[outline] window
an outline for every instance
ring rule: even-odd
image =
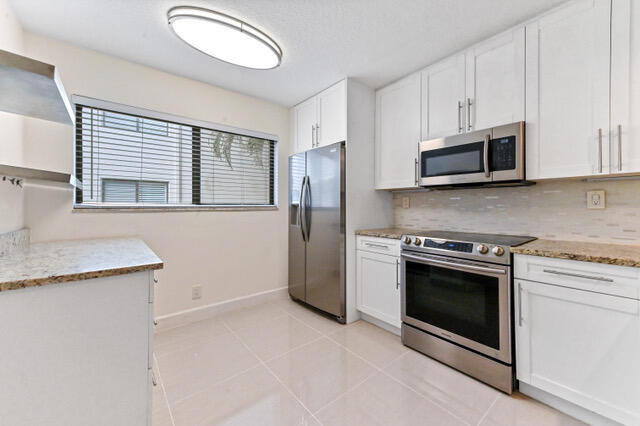
[[[102,179],[102,202],[145,203],[166,204],[168,201],[168,182],[141,181],[117,179]]]
[[[79,102],[87,98],[76,98],[76,175],[83,185],[76,191],[76,205],[102,207],[157,207],[212,206],[216,207],[259,206],[276,206],[276,138],[248,131],[224,128],[210,124],[93,100],[97,105],[89,106]]]

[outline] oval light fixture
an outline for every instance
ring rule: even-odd
[[[198,7],[179,6],[169,9],[168,14],[168,24],[178,37],[192,47],[199,51],[222,61],[248,68],[257,69],[271,69],[280,65],[282,57],[282,51],[276,42],[263,32],[252,26],[238,19],[221,13]]]

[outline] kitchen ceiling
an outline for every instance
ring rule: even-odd
[[[26,31],[57,39],[162,70],[288,106],[293,105],[347,76],[353,77],[373,88],[378,88],[452,53],[558,4],[564,0],[252,0],[55,0],[10,0],[11,5]],[[270,70],[249,70],[215,60],[186,46],[168,28],[166,14],[169,8],[180,5],[200,6],[225,13],[246,21],[272,36],[284,51],[281,67]]]

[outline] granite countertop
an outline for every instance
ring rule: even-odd
[[[391,227],[389,228],[383,228],[373,229],[359,230],[355,231],[356,235],[373,237],[393,239],[401,239],[402,235],[407,234],[415,235],[418,231],[406,228],[401,228]]]
[[[117,239],[99,239],[50,242],[30,244],[0,257],[0,292],[15,289],[125,274],[147,270],[162,269],[164,263],[142,240],[133,238],[119,238]]]
[[[640,267],[640,246],[634,245],[627,245],[573,241],[547,240],[540,239],[515,247],[510,248],[513,253],[536,256],[567,259],[590,262],[633,267]]]

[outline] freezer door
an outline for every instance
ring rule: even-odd
[[[305,180],[306,172],[306,153],[301,153],[289,157],[289,225],[288,229],[289,237],[289,284],[289,294],[294,298],[305,301],[305,271],[306,245],[303,233],[302,220],[303,214],[301,204],[303,191],[302,191]]]
[[[307,189],[306,194],[308,207],[306,212],[308,227],[306,231],[307,238],[306,302],[315,307],[344,319],[345,301],[345,215],[344,207],[345,181],[344,167],[345,152],[343,143],[338,143],[307,152]]]

